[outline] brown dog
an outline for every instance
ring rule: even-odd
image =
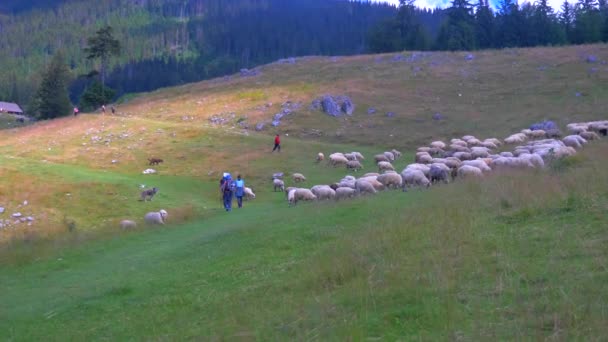
[[[149,158],[148,161],[149,161],[149,165],[157,165],[164,162],[163,159],[157,158]]]

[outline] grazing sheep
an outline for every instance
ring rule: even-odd
[[[472,166],[477,168],[484,172],[488,172],[492,171],[492,170],[484,160],[476,159],[477,160],[463,161],[462,165]]]
[[[389,189],[392,187],[396,189],[402,187],[403,181],[401,175],[395,172],[389,172],[378,176],[377,181],[383,184],[385,188]]]
[[[477,177],[483,177],[483,175],[482,171],[478,168],[474,166],[467,165],[463,165],[458,169],[457,174],[459,178],[465,177],[465,178],[470,176]]]
[[[339,152],[335,152],[335,153],[330,154],[329,158],[336,157],[344,157],[345,159],[345,155],[343,153]]]
[[[489,156],[489,151],[487,147],[477,146],[471,148],[471,155],[474,159],[479,158],[485,158]]]
[[[358,180],[368,181],[366,182],[370,183],[373,186],[375,190],[379,191],[384,190],[384,185],[377,180],[377,177],[363,177]]]
[[[490,142],[497,146],[501,146],[502,144],[502,143],[499,139],[495,138],[488,138],[483,141],[485,142]]]
[[[384,162],[389,162],[389,160],[387,156],[383,154],[377,154],[379,155],[375,155],[374,158],[375,163]]]
[[[415,162],[418,163],[427,164],[432,162],[433,158],[432,156],[427,153],[427,154],[416,155]]]
[[[547,137],[546,136],[546,131],[542,130],[535,130],[528,132],[526,135],[530,138],[538,139]]]
[[[548,129],[550,130],[546,130],[546,137],[549,138],[561,138],[562,136],[562,132],[558,129]]]
[[[345,165],[348,163],[348,159],[342,155],[336,155],[332,154],[329,158],[329,162],[332,166]]]
[[[122,220],[120,223],[120,228],[124,230],[127,230],[136,228],[137,226],[136,222],[131,220]]]
[[[481,145],[482,146],[487,148],[490,149],[494,150],[498,148],[498,146],[494,143],[490,141],[483,141]]]
[[[278,188],[280,192],[285,190],[285,185],[283,181],[283,180],[278,179],[274,179],[273,182],[274,191],[276,192]]]
[[[406,168],[402,171],[402,175],[407,170],[412,170],[410,169],[422,171],[421,172],[427,177],[429,176],[430,170],[430,166],[424,164],[414,163],[415,164],[410,164],[406,166]]]
[[[158,192],[158,188],[154,187],[152,189],[148,189],[141,192],[140,202],[141,201],[147,201],[149,197],[149,201],[151,201],[155,194]]]
[[[318,163],[324,160],[325,158],[324,154],[321,152],[319,152],[317,156],[316,161]]]
[[[255,199],[256,197],[255,193],[253,192],[251,188],[247,187],[245,187],[244,190],[245,199],[249,200],[250,199]]]
[[[377,191],[371,183],[366,180],[362,179],[356,180],[356,184],[355,189],[357,193],[368,193],[375,194]]]
[[[407,185],[418,186],[423,186],[428,187],[430,186],[430,182],[423,172],[419,170],[413,169],[405,169],[401,174],[403,182],[403,191],[407,191]]]
[[[457,152],[453,154],[453,158],[454,157],[462,161],[474,159],[471,153],[465,152]]]
[[[377,177],[381,174],[373,172],[372,172],[371,173],[367,173],[362,176],[363,177]]]
[[[509,152],[501,152],[499,155],[503,157],[514,157],[513,153]]]
[[[472,139],[466,140],[468,146],[481,146],[482,144],[482,142],[478,139],[474,138]]]
[[[288,187],[284,190],[286,197],[287,197],[290,191],[291,193],[291,190],[294,190],[298,188],[296,187]]]
[[[336,195],[335,190],[330,187],[331,186],[325,185],[316,185],[311,188],[311,192],[315,195],[318,200],[330,199],[334,199]]]
[[[396,159],[400,158],[402,155],[403,154],[399,151],[395,149],[392,149],[391,151],[393,154],[395,158]]]
[[[431,149],[430,147],[419,147],[417,150],[417,152],[426,152],[428,153]]]
[[[438,156],[442,157],[445,156],[446,153],[445,150],[438,148],[433,147],[427,152],[431,155],[434,156]]]
[[[293,181],[297,183],[306,181],[306,177],[303,174],[299,173],[294,173],[292,176]]]
[[[546,166],[545,165],[544,161],[540,155],[536,154],[523,154],[518,157],[518,158],[523,160],[527,162],[536,168],[543,168]]]
[[[600,139],[600,136],[596,133],[592,131],[588,131],[586,132],[582,132],[578,134],[586,140],[596,140]]]
[[[395,160],[395,157],[393,153],[388,151],[387,151],[383,153],[388,159],[388,161],[392,161],[391,162]]]
[[[356,158],[356,160],[361,161],[363,161],[365,159],[363,155],[359,152],[351,152]]]
[[[431,148],[444,149],[446,148],[446,144],[444,142],[440,141],[434,141],[429,145]]]
[[[528,139],[526,135],[522,133],[516,133],[506,138],[504,141],[507,144],[516,144],[525,142]]]
[[[579,135],[571,135],[564,137],[562,140],[565,145],[571,147],[577,148],[581,148],[583,144],[586,144],[587,142],[584,138]]]
[[[394,169],[393,165],[389,162],[388,162],[383,161],[379,162],[377,166],[378,166],[379,172],[386,171],[386,170],[390,170],[394,171]]]
[[[435,164],[432,164],[430,168],[430,181],[431,183],[435,183],[441,181],[442,181],[447,184],[449,182],[448,179],[450,172],[451,174],[451,169],[449,168],[446,169],[439,166]]]
[[[449,150],[451,151],[458,152],[470,152],[471,150],[466,146],[459,145],[455,144],[453,144],[449,146]]]
[[[346,159],[350,161],[357,160],[356,156],[354,154],[350,153],[346,153],[343,155],[347,158]]]
[[[335,196],[336,200],[351,198],[356,196],[356,190],[352,188],[348,187],[338,187],[335,191]]]
[[[461,138],[464,141],[472,140],[473,139],[477,139],[474,136],[470,135],[466,135]]]
[[[363,168],[362,164],[357,160],[351,160],[347,162],[346,167],[347,169],[357,171]]]
[[[573,126],[569,126],[571,125],[570,123],[567,127],[568,131],[572,134],[580,134],[580,133],[588,131],[588,127],[586,126],[581,126],[577,125]]]
[[[305,201],[313,201],[317,199],[317,197],[310,191],[312,190],[301,188],[295,188],[297,189],[292,189],[288,194],[288,201],[289,205],[296,205],[298,201],[304,200]]]
[[[164,225],[168,214],[165,210],[161,209],[160,211],[156,212],[149,212],[144,216],[144,220],[147,224],[151,224],[152,225],[157,224]]]
[[[450,143],[451,145],[455,145],[464,147],[468,147],[468,145],[466,141],[459,139],[451,139]]]

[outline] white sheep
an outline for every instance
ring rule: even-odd
[[[479,169],[484,172],[488,172],[492,171],[492,170],[484,160],[478,159],[474,159],[476,160],[464,161],[463,161],[462,165],[471,166],[475,167]]]
[[[383,162],[389,162],[389,160],[387,156],[383,154],[377,154],[379,155],[375,155],[374,158],[375,163]]]
[[[357,180],[362,180],[367,182],[371,184],[374,188],[375,190],[379,191],[384,189],[384,185],[377,180],[377,177],[371,176],[369,177],[363,177]]]
[[[162,209],[157,212],[148,212],[144,217],[144,221],[148,224],[157,224],[164,225],[168,214],[164,209]]]
[[[466,140],[468,146],[481,146],[482,144],[482,142],[478,139],[474,138],[472,139]]]
[[[471,153],[467,152],[455,152],[452,156],[462,161],[474,159]]]
[[[464,147],[468,147],[468,145],[466,141],[459,139],[451,139],[450,144],[453,145],[458,145]]]
[[[367,173],[362,176],[363,177],[377,177],[381,174],[373,172],[372,172],[371,173]]]
[[[440,141],[433,141],[429,146],[433,148],[444,149],[446,148],[446,144],[444,142]]]
[[[350,161],[357,160],[356,156],[352,153],[345,153],[344,155],[347,159],[348,160]]]
[[[355,188],[357,193],[368,193],[375,194],[377,191],[371,183],[366,180],[362,179],[357,179]]]
[[[430,187],[430,182],[426,176],[422,171],[414,169],[406,169],[401,172],[402,180],[403,191],[407,191],[407,185],[411,185]]]
[[[571,135],[564,137],[562,140],[565,145],[568,146],[576,148],[581,148],[583,144],[586,144],[587,142],[584,138],[579,135]]]
[[[317,155],[316,162],[318,163],[324,160],[325,158],[324,154],[321,152],[320,151]]]
[[[346,167],[347,169],[356,171],[362,169],[363,167],[361,163],[357,160],[349,160],[346,165]]]
[[[338,187],[335,191],[335,196],[336,200],[344,199],[354,197],[356,194],[356,190],[352,188],[348,187]]]
[[[415,161],[418,163],[420,163],[427,164],[432,162],[433,157],[427,153],[425,154],[416,155]]]
[[[499,155],[503,157],[514,157],[513,153],[509,152],[501,152]]]
[[[409,169],[419,170],[427,177],[429,176],[430,172],[430,166],[426,165],[427,164],[413,163],[415,164],[410,164],[406,166],[406,167],[402,172],[402,173]]]
[[[451,151],[458,152],[468,152],[472,151],[466,146],[464,146],[457,144],[452,144],[449,146],[449,150]]]
[[[417,152],[426,152],[428,153],[431,149],[431,147],[429,147],[423,146],[425,147],[421,147],[417,148]]]
[[[245,187],[244,190],[244,194],[246,199],[255,199],[256,195],[255,194],[250,187]]]
[[[393,166],[390,162],[382,161],[377,164],[379,165],[377,165],[380,172],[388,170],[393,170],[394,172],[394,168]]]
[[[285,190],[285,185],[283,181],[283,180],[278,179],[274,179],[273,182],[273,187],[275,192],[276,192],[278,188],[280,192]]]
[[[292,176],[293,181],[297,183],[306,181],[306,177],[303,174],[299,173],[294,173]]]
[[[297,204],[297,202],[302,200],[307,201],[313,201],[317,199],[317,198],[311,191],[311,190],[303,188],[295,188],[297,189],[292,189],[288,194],[288,201],[289,205],[293,205]]]
[[[356,158],[356,160],[361,161],[363,161],[365,159],[363,155],[359,152],[358,152],[354,151],[356,152],[351,152]]]
[[[392,161],[391,162],[395,160],[395,157],[393,153],[388,151],[386,151],[383,153],[388,159],[388,161]]]
[[[582,132],[578,134],[586,140],[596,140],[600,139],[600,136],[596,133],[592,131],[585,131],[587,132]]]
[[[336,195],[335,190],[330,187],[331,186],[325,185],[316,185],[312,187],[310,191],[315,195],[318,200],[330,199],[334,199]]]
[[[478,168],[474,166],[467,165],[463,165],[457,170],[458,177],[466,177],[470,176],[479,177],[483,177],[483,175],[482,171]]]
[[[137,225],[135,221],[129,220],[122,220],[120,223],[120,228],[124,230],[133,229],[137,227]]]
[[[499,139],[495,138],[488,138],[483,141],[485,142],[490,142],[497,146],[501,146],[502,144],[502,143]]]
[[[544,161],[540,155],[536,154],[523,154],[518,157],[518,158],[526,161],[532,165],[537,168],[543,168],[546,166],[545,165]]]
[[[333,166],[341,165],[345,165],[348,163],[348,159],[343,155],[336,155],[332,154],[329,158],[329,163]]]
[[[401,175],[395,172],[389,172],[378,176],[377,181],[383,184],[385,188],[401,188],[403,183],[403,181]]]
[[[486,147],[480,146],[476,146],[471,148],[471,156],[474,158],[485,158],[489,156],[489,149]]]
[[[395,158],[396,159],[400,158],[402,155],[403,154],[399,151],[395,149],[392,149],[391,151],[393,154]]]
[[[466,141],[474,139],[477,139],[474,136],[470,135],[466,135],[461,138],[463,139],[461,140]]]

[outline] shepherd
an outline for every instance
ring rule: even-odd
[[[276,134],[274,141],[274,147],[272,151],[273,152],[278,149],[278,151],[279,153],[281,149],[280,144],[280,135],[278,134]]]
[[[223,203],[224,207],[227,212],[231,212],[233,193],[235,189],[235,184],[232,180],[230,173],[224,173],[221,181],[220,182],[220,191],[222,195]]]

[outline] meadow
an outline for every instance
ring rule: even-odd
[[[505,136],[546,118],[565,126],[569,122],[606,118],[608,67],[584,62],[589,53],[608,60],[606,44],[559,48],[520,49],[477,52],[472,60],[465,59],[466,53],[410,53],[336,58],[318,57],[299,58],[295,65],[273,64],[260,67],[259,77],[235,76],[137,95],[119,104],[117,116],[91,113],[0,131],[0,206],[36,217],[34,224],[0,231],[0,340],[171,339],[246,340],[501,340],[514,339],[599,340],[608,333],[607,249],[608,189],[608,146],[605,140],[589,144],[577,156],[556,162],[543,171],[494,173],[482,181],[463,180],[422,191],[391,191],[343,202],[305,203],[289,209],[283,193],[273,193],[269,176],[276,171],[305,173],[309,185],[335,182],[348,172],[313,162],[317,152],[360,151],[367,157],[364,172],[375,171],[371,156],[394,147],[405,153],[395,166],[399,170],[412,161],[414,148],[432,141],[472,134],[480,138]],[[242,174],[258,197],[228,215],[221,208],[217,186],[222,170]],[[313,99],[324,94],[349,95],[357,106],[352,117],[333,118],[307,108]],[[252,128],[259,122],[268,122],[287,100],[303,106],[282,120],[281,126],[257,132]],[[170,211],[167,227],[143,228],[140,218],[145,212],[162,208]],[[141,184],[161,188],[152,202],[137,202]],[[126,218],[138,219],[141,228],[126,233],[119,230],[116,223]],[[164,158],[155,175],[142,175],[149,157]],[[283,152],[270,154],[274,132],[283,134]],[[233,118],[224,125],[212,125],[208,119],[219,116]],[[433,120],[432,115],[442,113],[443,120]],[[368,115],[369,106],[378,110]]]

